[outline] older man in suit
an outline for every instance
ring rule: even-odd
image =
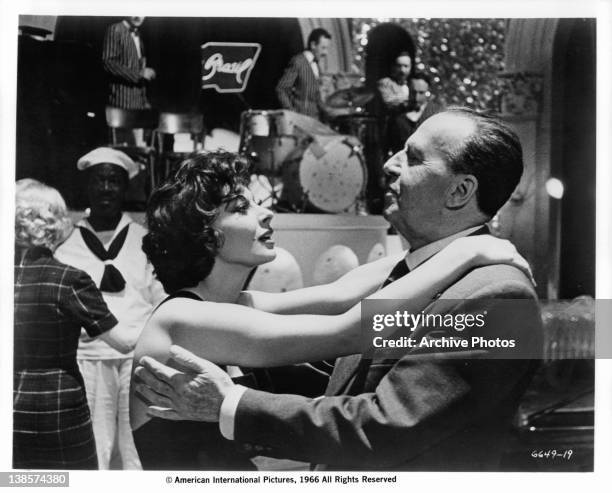
[[[283,108],[298,112],[314,118],[320,119],[325,117],[325,109],[323,105],[319,87],[320,69],[319,63],[327,55],[332,36],[325,29],[317,28],[310,33],[307,42],[307,49],[293,57],[276,87],[277,96]]]
[[[225,437],[250,446],[263,455],[309,461],[334,469],[453,470],[498,470],[505,438],[520,399],[538,363],[535,359],[492,359],[492,352],[477,360],[464,353],[423,354],[408,348],[394,361],[381,352],[338,359],[324,397],[313,399],[295,395],[276,395],[236,386],[220,368],[179,348],[172,349],[175,361],[193,373],[179,373],[147,358],[136,372],[145,383],[138,387],[155,406],[149,408],[153,415],[175,419],[218,421]],[[391,182],[386,197],[385,216],[409,241],[412,249],[389,274],[389,282],[424,263],[457,237],[487,233],[485,224],[508,199],[522,175],[522,151],[517,136],[499,121],[459,107],[435,115],[424,122],[407,141],[405,147],[384,165]],[[486,309],[496,322],[486,325],[484,336],[494,339],[513,339],[533,357],[541,351],[542,333],[535,292],[529,279],[514,266],[492,265],[473,269],[443,292],[425,309],[425,313],[474,316]],[[499,299],[523,300],[511,318],[499,311]],[[437,335],[421,325],[414,331],[432,339]]]

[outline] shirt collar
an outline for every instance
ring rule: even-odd
[[[304,53],[304,55],[309,63],[311,64],[316,61],[315,60],[314,54],[309,50],[305,50]]]
[[[420,106],[418,110],[414,111],[410,111],[406,113],[406,117],[411,121],[413,122],[417,122],[421,117],[428,103],[426,102],[421,106]]]
[[[52,251],[48,248],[43,246],[33,246],[27,247],[19,245],[15,245],[15,263],[23,264],[26,259],[34,261],[38,259],[44,257],[52,257],[53,255]]]
[[[133,220],[127,213],[123,212],[120,220],[116,228],[114,233],[113,238],[127,225],[133,222]],[[75,226],[82,227],[88,229],[94,233],[96,232],[89,223],[86,217],[83,217]]]
[[[405,258],[407,265],[410,270],[414,270],[417,267],[449,245],[453,240],[470,235],[471,234],[483,227],[483,225],[479,225],[464,230],[447,237],[435,241],[408,253]]]

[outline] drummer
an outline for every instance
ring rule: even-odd
[[[327,115],[321,96],[319,81],[321,73],[320,63],[327,55],[331,41],[331,35],[325,29],[317,28],[309,34],[306,50],[294,56],[290,61],[276,87],[276,93],[282,107],[321,120],[325,120]]]

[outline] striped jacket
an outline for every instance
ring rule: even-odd
[[[109,26],[106,32],[103,45],[102,57],[104,68],[110,76],[109,95],[108,102],[109,106],[127,109],[144,109],[150,107],[146,95],[145,80],[140,77],[141,69],[144,65],[144,58],[139,56],[136,46],[129,29],[123,21]],[[141,41],[141,54],[143,54],[142,47],[142,36]]]
[[[283,108],[291,110],[316,118],[320,117],[322,102],[318,81],[310,64],[303,53],[299,53],[292,58],[282,77],[277,84],[276,89],[277,96]]]

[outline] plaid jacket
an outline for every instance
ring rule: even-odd
[[[97,469],[97,459],[93,432],[82,378],[76,362],[76,353],[81,326],[92,336],[96,336],[114,327],[118,322],[109,311],[100,293],[88,275],[53,258],[51,251],[45,248],[36,247],[29,249],[16,249],[15,280],[13,427],[13,468],[76,469]]]
[[[117,320],[110,312],[99,291],[89,276],[84,272],[61,263],[53,257],[50,250],[40,247],[35,247],[27,250],[17,249],[15,269],[14,367],[16,371],[24,369],[64,369],[70,371],[76,368],[76,351],[82,326],[91,337],[95,337],[112,328],[117,324]]]

